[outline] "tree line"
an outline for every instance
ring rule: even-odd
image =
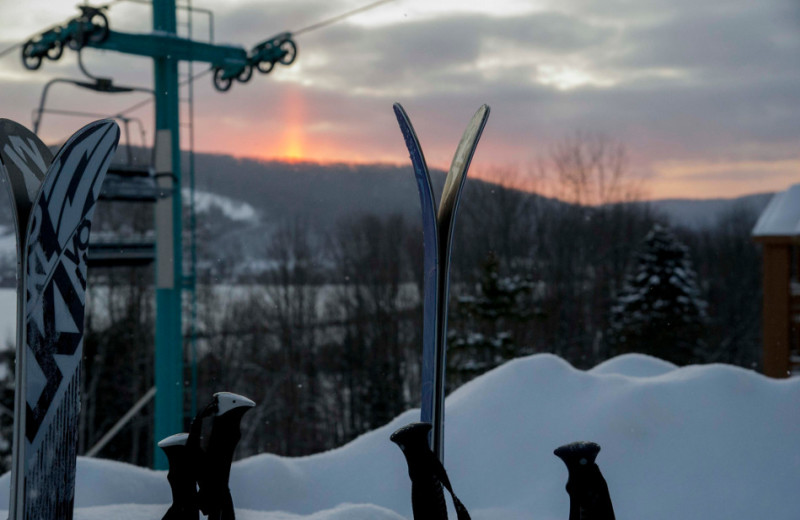
[[[524,176],[509,169],[505,185],[467,182],[455,231],[449,319],[448,392],[510,358],[543,352],[556,354],[585,369],[622,352],[645,352],[679,363],[725,362],[759,369],[760,345],[760,252],[748,237],[757,215],[742,206],[722,216],[714,227],[700,231],[674,227],[638,201],[643,186],[630,174],[624,147],[602,137],[578,134],[554,147],[549,156]],[[399,215],[360,214],[344,218],[324,229],[298,217],[279,224],[263,244],[264,268],[235,284],[226,277],[230,267],[209,262],[198,278],[196,343],[184,342],[185,359],[196,357],[198,398],[201,406],[217,391],[232,391],[251,397],[259,405],[245,418],[239,456],[266,452],[297,456],[334,448],[418,405],[422,330],[422,231],[418,222]],[[152,385],[154,308],[151,267],[91,271],[85,342],[80,450],[88,450]],[[675,302],[689,294],[667,290],[654,304],[641,306],[648,294],[662,294],[635,281],[669,263],[647,264],[649,238],[659,225],[669,236],[657,250],[674,259],[670,273],[686,274],[701,311],[683,326],[678,317],[693,314]],[[145,408],[99,455],[142,465],[151,465],[153,404]],[[213,244],[204,243],[200,226],[201,256],[213,259]],[[654,307],[683,311],[646,314]],[[548,185],[550,197],[531,192]],[[642,324],[663,323],[660,329],[646,329]],[[187,389],[193,373],[186,364]]]

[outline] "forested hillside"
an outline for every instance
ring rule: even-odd
[[[297,456],[335,447],[384,423],[418,402],[421,335],[422,234],[419,219],[419,200],[410,167],[329,166],[261,162],[203,155],[198,157],[197,185],[203,197],[198,214],[198,279],[196,331],[190,332],[191,305],[187,299],[185,351],[188,419],[192,359],[197,359],[198,393],[201,404],[215,391],[228,390],[244,394],[260,403],[243,436],[241,454],[268,452]],[[762,204],[756,198],[719,204],[705,226],[676,226],[669,216],[631,197],[618,201],[593,198],[593,205],[580,204],[581,197],[599,193],[596,175],[582,177],[554,176],[564,196],[559,200],[473,179],[467,182],[456,227],[449,320],[450,346],[448,391],[510,358],[540,352],[557,353],[578,367],[589,367],[618,353],[643,351],[680,363],[726,362],[758,369],[760,349],[760,250],[748,237]],[[89,449],[152,384],[154,304],[151,268],[92,269],[86,328],[81,449]],[[695,274],[696,292],[704,310],[698,326],[681,329],[682,351],[673,351],[668,342],[650,343],[645,335],[627,334],[623,343],[613,310],[623,304],[648,236],[657,224],[669,230]],[[145,408],[103,452],[101,456],[148,465],[152,444],[152,408]],[[95,219],[97,233],[148,237],[152,227],[152,209],[144,205],[103,206]],[[6,255],[6,271],[13,273],[13,256]]]

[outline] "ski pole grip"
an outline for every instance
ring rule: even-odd
[[[208,516],[208,520],[234,520],[235,516],[234,506],[229,488],[229,477],[234,453],[241,437],[241,422],[243,415],[256,404],[246,397],[228,392],[220,392],[215,394],[212,402],[195,420],[192,426],[190,444],[199,446],[201,455],[201,468],[198,474],[198,501],[202,512]],[[210,416],[212,421],[208,438],[197,438],[203,436],[202,420]]]
[[[570,511],[569,520],[616,520],[607,484],[595,460],[600,450],[600,446],[592,442],[575,442],[557,448],[554,452],[565,464],[568,470],[568,478],[566,489],[570,499]]]
[[[399,446],[405,457],[412,486],[412,509],[415,520],[447,520],[446,504],[442,485],[436,477],[431,461],[435,458],[428,444],[428,436],[433,426],[429,423],[413,423],[396,431],[390,436],[390,440]]]
[[[428,437],[432,427],[430,423],[413,423],[396,431],[390,436],[390,440],[399,446],[405,456],[412,485],[412,509],[415,520],[447,520],[447,509],[443,487],[451,494],[457,514],[458,520],[469,520],[470,517],[465,507],[454,493],[446,472],[440,461],[430,449],[428,441]]]
[[[165,438],[157,444],[164,452],[170,465],[167,477],[172,493],[173,503],[162,520],[198,520],[199,514],[196,497],[196,486],[192,458],[186,444],[189,434],[182,433]]]

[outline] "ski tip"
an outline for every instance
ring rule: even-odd
[[[488,104],[482,104],[476,112],[473,118],[481,121],[481,127],[483,127],[488,119],[490,112],[490,108]]]
[[[96,146],[95,151],[110,151],[112,154],[118,146],[121,132],[117,123],[112,119],[104,119],[94,121],[84,126],[67,139],[54,159],[54,161],[61,160],[61,156],[77,142],[89,136],[101,135],[101,138]]]
[[[393,105],[393,110],[398,121],[402,125],[403,123],[410,124],[409,118],[405,110],[401,104],[396,101]]]
[[[189,435],[188,433],[178,433],[170,436],[158,442],[158,446],[163,449],[174,446],[185,446],[188,439]]]
[[[114,146],[117,146],[121,135],[121,131],[118,124],[114,120],[110,119],[104,119],[94,122],[99,126],[100,126],[109,131],[113,132],[115,139]]]
[[[116,148],[120,139],[121,131],[118,124],[112,119],[100,119],[86,125],[73,135],[76,135],[93,132],[101,132],[105,134],[111,133],[113,142],[112,147]]]
[[[0,128],[5,135],[18,135],[22,137],[26,137],[33,136],[39,138],[29,128],[22,124],[10,119],[4,118],[0,118]]]
[[[251,408],[255,406],[255,402],[246,397],[230,392],[219,392],[214,394],[214,396],[217,406],[216,416],[220,416],[231,410],[241,408]]]
[[[103,127],[116,128],[119,132],[119,127],[115,120],[109,118],[105,119],[96,120],[85,125],[80,129],[78,133],[84,131],[90,130],[96,127]]]
[[[573,466],[581,466],[594,463],[597,456],[601,449],[599,445],[593,442],[581,441],[564,445],[554,450],[554,454],[562,460],[568,467]]]

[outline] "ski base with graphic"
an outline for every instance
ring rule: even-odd
[[[114,121],[106,120],[89,124],[72,136],[51,161],[46,148],[35,136],[18,125],[3,119],[0,128],[0,157],[15,209],[18,244],[18,317],[14,437],[9,518],[13,520],[71,519],[74,499],[77,423],[80,406],[80,368],[82,352],[85,296],[87,281],[87,255],[91,222],[104,177],[118,143],[120,132]]]

